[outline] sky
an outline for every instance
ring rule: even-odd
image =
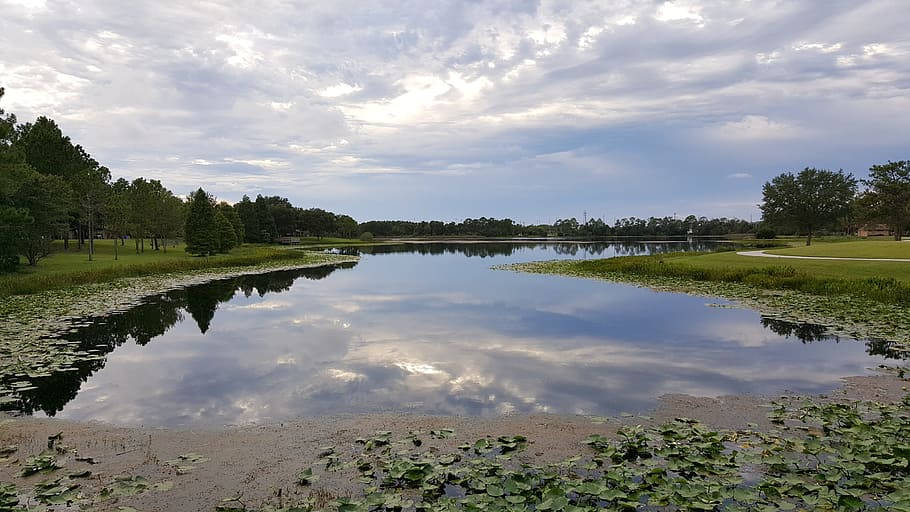
[[[762,184],[776,174],[808,167],[843,169],[863,177],[871,164],[910,159],[910,5],[909,0],[561,0],[293,1],[287,0],[170,2],[165,0],[98,1],[0,0],[0,85],[7,90],[0,106],[26,122],[47,114],[116,176],[156,178],[179,195],[200,187],[231,203],[245,195],[281,195],[297,205],[350,214],[357,219],[459,219],[484,216],[509,217],[524,223],[552,222],[558,218],[650,216],[695,215],[758,218]]]

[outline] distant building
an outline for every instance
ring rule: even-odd
[[[867,224],[859,227],[856,234],[861,237],[890,236],[893,234],[891,230],[887,224]]]
[[[301,243],[301,238],[292,236],[284,236],[278,238],[278,243],[286,245],[297,245]]]

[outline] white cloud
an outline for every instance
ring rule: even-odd
[[[910,119],[892,114],[910,109],[905,84],[910,83],[909,44],[904,32],[910,16],[900,0],[858,2],[681,0],[650,2],[471,2],[452,9],[441,3],[419,1],[410,9],[344,0],[313,4],[304,18],[293,4],[277,2],[253,11],[219,3],[104,3],[88,0],[76,3],[5,2],[0,27],[0,76],[6,91],[2,107],[26,121],[47,114],[118,176],[155,176],[179,193],[203,183],[220,197],[236,200],[245,193],[280,194],[294,201],[372,218],[398,214],[461,217],[478,214],[536,217],[540,208],[556,216],[573,207],[565,198],[600,190],[584,201],[613,205],[619,215],[647,214],[653,198],[678,194],[677,175],[725,176],[746,158],[762,168],[792,168],[818,156],[859,169],[905,148]],[[722,178],[699,190],[722,195],[735,184]],[[674,149],[685,146],[693,157],[681,168]],[[657,185],[645,192],[633,177],[638,173]],[[768,152],[762,141],[774,141],[776,151]],[[472,204],[451,199],[468,194]]]
[[[654,16],[659,21],[667,22],[678,21],[688,21],[693,22],[699,25],[703,25],[704,19],[701,13],[703,7],[696,3],[683,0],[673,0],[669,1],[665,1],[658,9]]]
[[[732,173],[727,175],[728,180],[729,179],[749,179],[753,177],[752,174],[744,172],[739,172],[735,173]]]
[[[319,91],[320,96],[332,98],[346,95],[361,91],[362,87],[345,83],[340,83],[335,85],[327,87]]]
[[[792,48],[796,51],[817,51],[823,53],[830,53],[838,51],[843,47],[842,43],[834,43],[830,44],[822,43],[815,43],[801,42],[796,44]]]

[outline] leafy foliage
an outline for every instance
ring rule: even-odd
[[[763,186],[763,202],[761,206],[764,221],[783,227],[795,227],[807,233],[807,245],[810,245],[813,234],[820,229],[829,226],[849,214],[851,202],[856,192],[857,183],[854,177],[841,171],[835,172],[811,168],[807,168],[795,175],[791,173],[782,173]]]
[[[862,196],[862,202],[868,211],[868,218],[886,221],[894,231],[895,240],[901,240],[903,234],[910,224],[910,161],[890,162],[886,164],[874,165],[870,168],[869,179],[863,181],[870,189]]]
[[[592,435],[582,441],[587,450],[558,463],[537,466],[516,458],[530,443],[523,436],[484,438],[462,445],[458,454],[425,445],[417,432],[397,439],[388,432],[379,432],[346,451],[327,446],[319,455],[326,472],[356,471],[364,487],[358,496],[336,499],[323,506],[312,495],[298,504],[281,507],[264,506],[259,510],[335,510],[339,512],[402,511],[557,511],[576,512],[602,510],[739,511],[806,510],[910,510],[910,440],[910,396],[901,404],[889,405],[870,402],[825,403],[784,399],[774,404],[770,417],[779,427],[766,433],[752,430],[714,430],[692,419],[679,418],[658,426],[625,425],[614,435]],[[237,497],[227,500],[215,510],[250,511]],[[313,485],[320,476],[309,467],[303,474],[303,485]]]

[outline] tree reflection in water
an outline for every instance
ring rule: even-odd
[[[841,340],[838,336],[830,334],[825,326],[816,324],[804,323],[796,323],[768,317],[762,317],[761,322],[764,327],[781,336],[788,338],[793,337],[805,344],[817,342],[833,342],[837,343]],[[878,339],[865,341],[867,354],[875,356],[882,356],[888,359],[900,360],[907,359],[908,355],[906,351],[898,350],[894,342]]]
[[[178,289],[145,298],[141,304],[117,314],[87,319],[88,325],[66,333],[62,338],[79,344],[79,350],[87,353],[105,356],[130,339],[143,347],[184,319],[185,312],[191,316],[203,335],[208,331],[219,304],[229,301],[240,291],[248,298],[255,293],[261,297],[269,293],[283,292],[290,289],[295,280],[300,278],[318,280],[326,278],[338,268],[353,268],[357,263],[345,263],[341,265],[272,272],[219,280]],[[25,414],[41,411],[52,417],[77,395],[83,382],[105,366],[106,358],[98,358],[75,363],[73,371],[60,372],[34,380],[35,389],[21,393],[21,401],[2,405],[2,409]]]

